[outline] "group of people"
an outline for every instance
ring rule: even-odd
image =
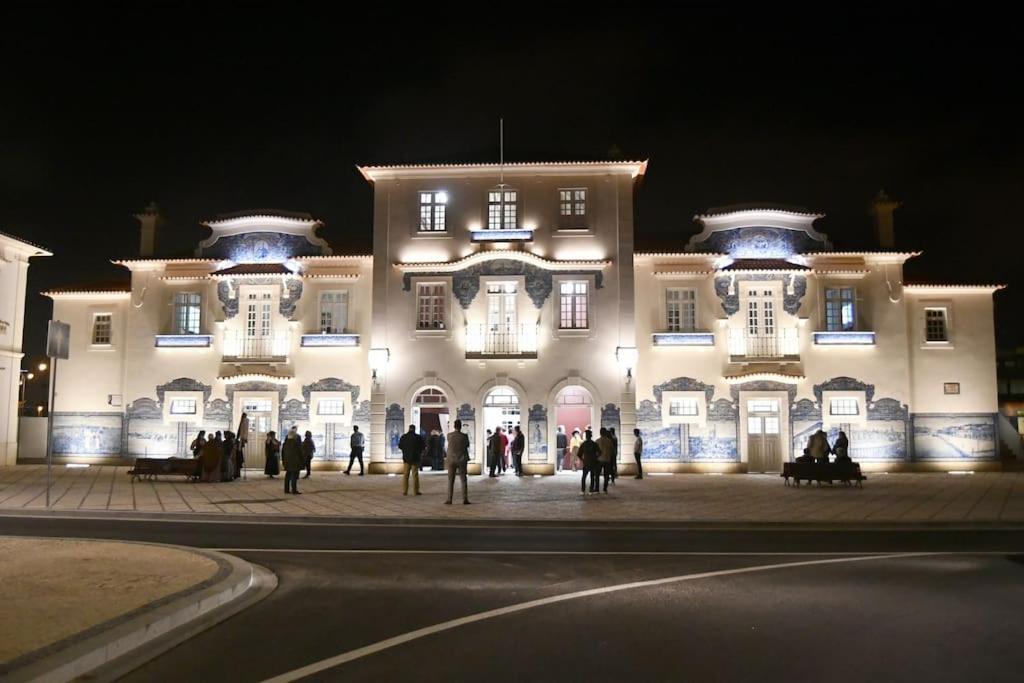
[[[509,439],[504,427],[499,426],[492,430],[486,430],[486,448],[488,477],[496,477],[505,472],[509,467],[510,461],[516,476],[523,476],[522,459],[525,448],[525,437],[520,426],[516,425],[513,429],[512,440]]]
[[[461,481],[464,504],[470,504],[468,497],[467,470],[469,459],[469,437],[461,431],[462,425],[461,420],[456,420],[453,425],[453,430],[444,438],[438,430],[433,430],[427,439],[418,433],[415,425],[409,425],[409,430],[399,438],[398,447],[402,454],[403,462],[403,495],[408,495],[410,478],[412,482],[414,495],[421,495],[418,474],[424,460],[429,458],[433,469],[447,469],[448,477],[448,493],[446,504],[451,504],[454,491],[454,483],[457,476]],[[447,457],[447,466],[445,467],[445,457]]]
[[[807,446],[804,450],[802,455],[796,458],[796,462],[812,462],[825,463],[829,462],[829,455],[834,454],[836,463],[847,463],[852,461],[849,455],[849,441],[845,432],[840,430],[834,443],[830,444],[826,433],[819,429],[809,437]]]
[[[191,444],[190,449],[194,457],[200,462],[193,480],[209,482],[231,481],[239,477],[244,463],[243,446],[234,432],[228,431],[216,431],[214,435],[208,438],[205,430],[201,430]]]

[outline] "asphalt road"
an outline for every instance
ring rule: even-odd
[[[942,531],[744,530],[559,527],[219,523],[18,518],[0,517],[0,533],[134,539],[224,549],[275,571],[279,588],[263,601],[130,673],[123,681],[261,680],[430,681],[746,681],[751,680],[820,681],[1018,681],[1024,664],[1024,532],[1011,530]]]

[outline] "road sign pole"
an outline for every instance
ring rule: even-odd
[[[47,472],[46,477],[46,509],[50,508],[51,471],[52,469],[52,443],[53,421],[53,413],[57,375],[58,358],[54,356],[51,360],[51,378],[50,396],[48,412],[47,442],[46,459]]]

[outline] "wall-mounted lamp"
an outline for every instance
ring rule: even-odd
[[[621,368],[625,369],[627,387],[633,379],[632,370],[635,367],[638,360],[638,351],[636,347],[617,347],[616,352],[616,357]]]
[[[371,378],[374,385],[378,385],[378,372],[384,370],[389,362],[390,352],[388,348],[371,348],[368,354],[368,361],[371,371]]]

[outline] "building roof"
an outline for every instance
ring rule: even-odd
[[[43,296],[53,297],[62,296],[99,295],[116,294],[131,294],[131,288],[130,283],[122,282],[102,281],[49,289],[41,292]]]
[[[53,256],[52,252],[39,245],[24,239],[2,231],[0,231],[0,238],[5,238],[16,242],[38,251],[38,253],[32,255],[43,256]]]
[[[202,225],[211,226],[234,221],[246,218],[281,218],[310,223],[321,223],[309,213],[274,209],[249,209],[239,211],[219,214],[212,219],[200,222]]]
[[[240,264],[213,272],[211,275],[216,276],[228,276],[251,275],[259,276],[264,275],[283,275],[290,276],[295,274],[283,264],[279,263],[249,263],[247,264]]]
[[[748,259],[737,259],[728,265],[718,269],[721,271],[808,271],[812,269],[805,266],[793,263],[783,259],[758,259],[750,258]]]
[[[809,211],[803,207],[771,203],[744,203],[710,208],[703,213],[694,215],[695,220],[746,212],[770,213],[787,214],[805,217],[822,218],[824,214]]]
[[[1006,288],[1007,284],[997,284],[949,283],[940,284],[926,283],[904,283],[903,288],[912,290],[925,291],[945,291],[958,290],[983,292],[987,291],[992,292],[1001,290]]]
[[[499,174],[502,169],[514,172],[523,172],[551,170],[571,170],[592,171],[601,169],[627,171],[634,177],[644,176],[649,160],[636,161],[601,161],[507,162],[503,164],[492,163],[420,164],[377,165],[357,166],[359,171],[367,181],[373,183],[378,177],[412,174],[429,174],[441,171],[462,171],[477,174]]]

